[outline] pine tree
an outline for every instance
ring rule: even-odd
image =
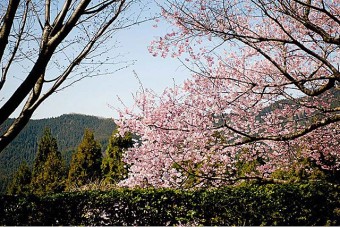
[[[52,153],[57,153],[58,151],[58,147],[56,139],[52,136],[51,131],[49,128],[45,128],[43,135],[40,140],[38,144],[38,149],[33,166],[33,175],[38,172],[42,171],[42,168],[44,164],[47,160],[49,154]]]
[[[23,195],[29,194],[31,190],[30,185],[31,181],[32,173],[26,162],[24,161],[20,166],[18,170],[15,174],[12,181],[9,185],[7,189],[7,194],[14,195],[20,195],[25,194]]]
[[[128,148],[133,146],[132,133],[125,133],[124,137],[120,136],[117,129],[113,133],[111,137],[103,159],[102,166],[102,171],[104,178],[104,182],[114,184],[126,178],[128,173],[128,169],[125,162],[123,160],[123,154]]]
[[[44,134],[41,139],[38,145],[38,149],[33,168],[31,187],[34,194],[40,194],[60,192],[64,190],[65,184],[65,165],[62,159],[61,154],[58,150],[56,138],[52,137],[50,129],[45,129]]]
[[[102,156],[101,147],[99,143],[95,140],[93,132],[87,129],[86,128],[82,142],[78,146],[76,153],[73,154],[70,166],[67,184],[69,190],[70,189],[76,186],[82,186],[86,184],[99,179],[101,175],[101,168]]]

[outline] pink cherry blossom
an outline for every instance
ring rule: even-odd
[[[302,157],[306,158],[325,170],[340,170],[340,112],[339,99],[340,73],[339,69],[340,51],[340,1],[322,0],[307,1],[295,0],[290,1],[280,0],[190,0],[174,1],[168,0],[168,8],[163,8],[163,17],[173,26],[173,30],[151,44],[149,51],[154,55],[180,57],[197,65],[199,70],[195,69],[195,73],[181,85],[166,89],[160,97],[148,89],[136,94],[134,108],[121,111],[122,118],[117,122],[122,132],[130,131],[140,136],[140,142],[126,153],[125,160],[131,166],[129,177],[122,185],[134,186],[142,184],[146,181],[156,187],[184,187],[194,176],[200,179],[191,184],[196,187],[215,186],[233,183],[240,177],[237,173],[240,163],[258,161],[257,165],[243,177],[251,177],[269,178],[276,169],[288,169]]]

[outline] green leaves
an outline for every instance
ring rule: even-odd
[[[38,145],[38,149],[34,163],[31,183],[31,187],[32,193],[41,195],[47,193],[55,193],[63,191],[65,186],[65,179],[66,173],[64,161],[62,159],[61,154],[58,150],[57,141],[52,135],[50,129],[45,129],[44,135],[42,137]]]
[[[23,162],[14,176],[12,181],[10,185],[8,186],[7,193],[11,195],[20,194],[18,195],[25,194],[29,194],[31,190],[30,186],[32,175],[31,171],[26,162]]]
[[[128,174],[128,168],[126,164],[123,160],[123,155],[125,151],[129,148],[133,146],[132,133],[126,133],[123,137],[119,135],[117,128],[113,133],[109,141],[109,144],[106,150],[101,166],[104,180],[106,183],[115,184],[122,180],[126,178]]]
[[[82,141],[79,145],[77,149],[76,153],[73,154],[70,166],[67,183],[68,188],[76,187],[84,185],[92,181],[99,179],[101,175],[101,166],[102,158],[101,147],[99,143],[95,140],[93,132],[89,130],[85,130],[85,133]]]
[[[156,189],[152,188],[144,189],[118,189],[106,192],[93,191],[52,194],[43,197],[31,196],[6,196],[0,197],[0,225],[128,225],[208,225],[334,225],[340,225],[340,212],[339,189],[329,184],[286,184],[282,185],[251,185],[239,187],[231,187],[209,190],[185,191],[166,189]]]

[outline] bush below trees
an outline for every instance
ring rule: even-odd
[[[340,205],[339,194],[340,190],[331,184],[314,184],[251,185],[207,190],[184,191],[168,189],[119,189],[106,192],[93,191],[56,194],[51,194],[43,197],[31,196],[0,196],[0,225],[176,225],[180,224],[207,225],[340,225]]]

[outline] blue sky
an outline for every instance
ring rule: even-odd
[[[189,73],[178,59],[154,57],[149,53],[147,48],[155,37],[164,35],[166,31],[171,29],[170,25],[164,24],[160,27],[154,28],[155,21],[149,21],[118,32],[115,37],[118,47],[111,50],[113,54],[122,53],[121,61],[135,61],[135,63],[127,68],[119,71],[112,75],[87,78],[49,97],[35,112],[32,118],[37,119],[60,116],[60,115],[70,113],[78,113],[103,117],[114,118],[118,116],[115,110],[110,107],[122,108],[122,105],[118,102],[117,95],[128,106],[133,104],[132,94],[136,92],[139,87],[139,83],[134,74],[134,70],[145,88],[150,88],[157,92],[161,93],[165,87],[172,86],[174,81],[179,84],[188,77]],[[156,6],[152,5],[151,13],[157,12]],[[117,66],[113,66],[114,71]],[[17,111],[13,116],[17,115]]]

